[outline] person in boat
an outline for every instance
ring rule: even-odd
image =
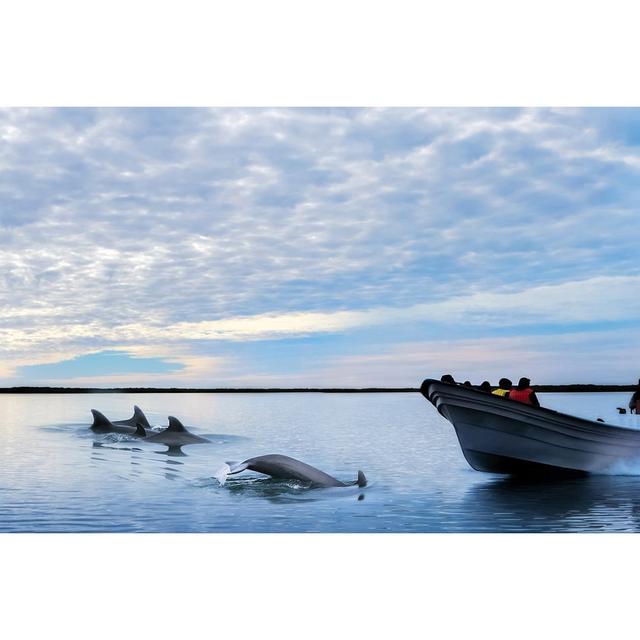
[[[516,388],[511,390],[508,397],[511,400],[524,403],[536,407],[540,407],[540,404],[535,393],[530,386],[530,379],[523,377],[520,379]]]
[[[489,381],[485,380],[480,384],[479,389],[479,390],[487,393],[491,393],[491,385]]]
[[[468,380],[466,380],[463,384],[464,388],[465,387],[471,388],[473,386],[471,382]]]
[[[631,398],[628,405],[631,412],[632,413],[640,414],[640,378],[638,381],[638,385]]]
[[[451,374],[443,374],[441,378],[441,382],[452,384],[456,384],[455,380]]]
[[[492,391],[492,394],[508,398],[513,385],[511,380],[507,378],[501,378],[499,381],[499,387]]]

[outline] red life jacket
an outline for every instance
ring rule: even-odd
[[[509,398],[511,400],[513,400],[527,404],[532,405],[531,399],[530,397],[533,392],[531,388],[520,390],[514,388],[510,391]]]

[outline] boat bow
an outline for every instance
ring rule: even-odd
[[[620,461],[640,461],[640,431],[581,418],[549,409],[535,407],[464,386],[428,379],[422,383],[421,392],[454,427],[463,453],[469,464],[476,470],[500,473],[529,474],[572,473],[610,473]]]

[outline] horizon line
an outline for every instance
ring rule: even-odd
[[[31,386],[23,385],[10,387],[0,387],[0,394],[23,393],[114,393],[311,393],[409,393],[420,392],[420,387],[293,387],[289,388],[277,387],[222,387],[206,388],[172,387],[76,387]],[[602,391],[634,391],[638,386],[632,385],[585,383],[571,383],[569,384],[545,384],[531,385],[535,391],[546,392],[554,392],[571,391],[575,392]]]

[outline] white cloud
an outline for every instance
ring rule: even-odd
[[[152,345],[200,340],[237,340],[331,332],[417,321],[505,326],[521,322],[617,321],[637,317],[638,307],[624,287],[637,287],[638,183],[638,152],[600,111],[525,109],[268,109],[90,110],[19,109],[0,111],[0,235],[0,350],[15,362],[36,361],[56,351],[80,353],[142,342]]]
[[[507,293],[480,292],[465,296],[456,296],[444,301],[414,305],[409,307],[384,307],[346,311],[277,313],[234,317],[218,320],[191,322],[186,321],[164,325],[155,324],[151,318],[149,322],[114,324],[98,317],[89,323],[59,321],[25,329],[0,328],[1,349],[7,354],[49,345],[82,344],[83,340],[89,339],[104,346],[130,344],[127,350],[144,355],[147,349],[158,355],[158,345],[162,345],[164,356],[169,356],[176,346],[191,341],[235,341],[260,340],[327,333],[336,333],[377,326],[396,327],[403,324],[432,323],[448,326],[505,328],[530,324],[582,324],[586,322],[621,322],[640,315],[640,301],[634,293],[640,289],[640,276],[621,276],[617,277],[598,277],[583,281],[533,287],[525,290]]]
[[[377,386],[418,387],[423,379],[429,377],[438,379],[443,373],[451,373],[459,381],[470,380],[475,385],[486,379],[496,384],[498,379],[505,376],[515,381],[524,376],[530,377],[535,384],[562,384],[583,383],[634,384],[638,377],[637,363],[640,356],[637,331],[620,332],[582,332],[559,335],[536,335],[521,337],[495,337],[472,339],[426,341],[394,345],[374,353],[328,359],[301,377],[310,385],[334,386],[337,380],[344,386],[359,387]],[[287,382],[295,384],[296,377],[292,376]]]

